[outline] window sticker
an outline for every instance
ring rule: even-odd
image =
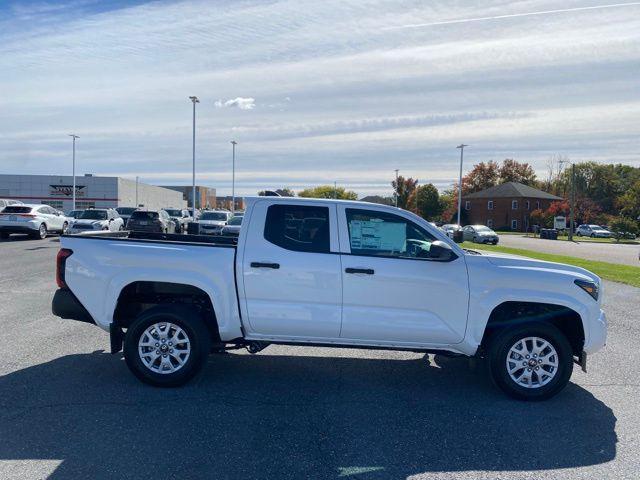
[[[374,219],[369,221],[353,220],[350,222],[351,244],[351,249],[379,250],[384,251],[403,251],[405,247],[406,237],[406,223],[398,223],[386,222]]]

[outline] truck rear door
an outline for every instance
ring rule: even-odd
[[[304,202],[268,200],[261,200],[254,203],[247,226],[246,239],[240,262],[244,293],[245,311],[248,321],[248,335],[295,340],[299,338],[331,339],[340,337],[342,293],[340,257],[338,247],[336,206],[325,202]]]

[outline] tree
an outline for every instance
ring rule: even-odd
[[[530,217],[530,223],[533,227],[533,225],[537,225],[543,228],[550,226],[550,216],[546,212],[541,209],[536,209],[531,212]]]
[[[439,217],[444,209],[443,204],[440,200],[438,189],[432,184],[430,183],[416,188],[409,199],[409,203],[410,209],[425,219],[432,221]]]
[[[536,174],[532,167],[527,163],[521,163],[511,159],[505,159],[499,169],[500,183],[515,182],[521,183],[526,185],[535,186],[537,185]]]
[[[416,188],[418,183],[418,179],[408,178],[404,178],[403,176],[399,176],[396,183],[396,179],[391,182],[395,195],[396,193],[398,197],[397,207],[405,209],[409,209],[410,205],[408,201],[410,197]]]
[[[617,242],[629,235],[635,236],[638,232],[638,223],[631,218],[620,216],[612,223],[611,228],[613,235]]]
[[[637,180],[629,189],[616,200],[616,204],[619,209],[621,214],[633,219],[640,220],[640,180]]]
[[[292,197],[296,196],[294,191],[290,189],[285,187],[286,188],[278,189],[274,190],[274,192],[279,194],[280,196],[287,197]],[[259,197],[260,196],[265,196],[267,191],[263,190],[258,192]]]
[[[499,172],[500,168],[497,162],[492,160],[486,163],[482,162],[475,165],[469,173],[463,177],[462,181],[464,194],[472,193],[492,187],[498,184],[499,178]]]
[[[347,190],[343,187],[335,187],[331,185],[324,185],[306,189],[298,192],[298,197],[334,199],[333,198],[348,200],[357,200],[357,196],[356,192]]]

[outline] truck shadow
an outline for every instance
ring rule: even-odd
[[[295,352],[283,347],[271,347],[258,355],[235,354],[213,355],[203,373],[187,386],[177,389],[158,389],[142,385],[130,375],[120,357],[101,352],[66,356],[0,377],[0,473],[7,478],[21,475],[20,471],[2,472],[2,460],[61,460],[50,476],[55,479],[97,478],[275,478],[401,478],[426,472],[513,471],[581,467],[611,461],[616,455],[615,417],[611,409],[575,383],[554,399],[541,403],[526,403],[509,400],[491,386],[480,373],[471,372],[465,360],[439,357],[430,364],[417,354],[366,352],[367,358],[290,355]],[[303,351],[318,354],[317,348]]]

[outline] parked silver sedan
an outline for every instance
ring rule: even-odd
[[[491,244],[498,245],[499,239],[497,233],[488,227],[483,225],[468,225],[463,228],[463,237],[464,241],[472,241],[476,243]]]

